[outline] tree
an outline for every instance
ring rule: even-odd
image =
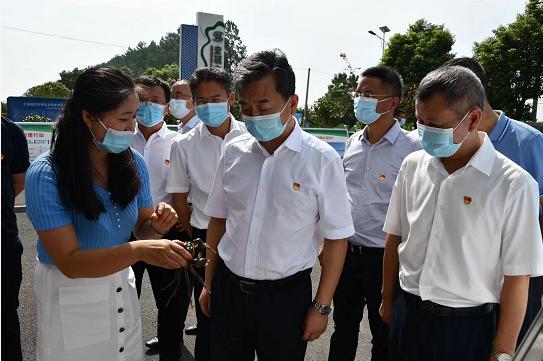
[[[70,90],[65,85],[58,81],[53,82],[47,82],[43,84],[33,87],[27,90],[24,94],[24,96],[31,97],[60,98],[68,98],[70,94]]]
[[[226,21],[225,26],[225,70],[231,75],[233,75],[234,70],[241,62],[241,61],[247,57],[246,48],[239,36],[239,30],[237,26],[234,22],[230,21]]]
[[[157,77],[171,84],[177,80],[179,75],[179,66],[176,64],[169,64],[159,69],[152,67],[147,69],[142,73],[145,75],[152,75]]]
[[[536,121],[538,100],[543,94],[543,2],[536,0],[528,0],[524,14],[517,15],[516,21],[506,26],[500,26],[493,31],[494,35],[474,45],[475,58],[482,64],[486,71],[488,79],[487,95],[493,107],[501,109],[514,118],[522,120],[529,120]]]
[[[114,57],[106,62],[91,67],[110,66],[118,68],[122,70],[132,77],[136,77],[143,74],[155,73],[159,70],[170,67],[174,64],[178,64],[179,58],[179,44],[180,38],[177,32],[171,32],[162,37],[158,43],[153,41],[147,45],[145,42],[139,42],[134,48],[130,47],[125,53]],[[235,23],[231,21],[226,21],[225,26],[225,70],[232,75],[233,71],[246,56],[246,48],[239,35],[239,30]],[[72,89],[77,78],[85,69],[74,68],[72,71],[63,71],[60,73],[61,83],[65,85],[68,89]],[[173,75],[172,68],[169,68],[167,78],[177,79],[179,74]],[[160,73],[161,77],[165,76],[164,73]],[[148,70],[153,67],[156,70]]]
[[[349,93],[355,90],[357,85],[357,76],[354,74],[340,73],[335,75],[325,95],[318,99],[313,106],[310,112],[309,120],[312,127],[332,128],[345,125],[349,128],[355,127],[357,121],[354,112],[353,101]]]
[[[452,46],[455,42],[454,37],[443,25],[432,24],[423,19],[419,19],[413,24],[409,26],[406,34],[396,34],[391,37],[382,59],[381,63],[397,70],[402,76],[406,90],[403,101],[401,102],[400,107],[405,110],[409,120],[414,120],[414,105],[413,98],[416,88],[424,76],[429,72],[434,70],[450,59],[454,58],[455,54],[451,53]]]
[[[7,103],[6,102],[1,102],[1,114],[2,116],[6,116],[6,118],[8,114],[8,110]]]

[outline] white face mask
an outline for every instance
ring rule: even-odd
[[[186,116],[191,110],[192,109],[187,108],[187,104],[186,106],[187,101],[186,100],[178,99],[171,99],[169,104],[169,108],[170,112],[176,119],[180,119]]]

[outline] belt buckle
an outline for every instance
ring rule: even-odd
[[[249,288],[256,285],[257,284],[253,282],[243,281],[245,280],[240,280],[239,283],[240,289],[243,293],[248,294],[253,294],[257,293],[255,291],[251,291],[245,287],[249,287]]]

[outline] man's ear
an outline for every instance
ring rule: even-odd
[[[228,95],[228,105],[231,107],[233,104],[235,100],[235,94],[234,92],[230,92]]]
[[[469,129],[470,132],[475,132],[478,130],[479,124],[482,118],[482,110],[478,107],[473,110],[470,113],[468,117],[470,122]]]
[[[288,106],[290,110],[290,114],[292,115],[296,114],[299,99],[298,95],[294,94],[293,94],[290,99],[290,103]]]

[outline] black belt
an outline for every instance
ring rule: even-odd
[[[231,271],[221,261],[221,265],[230,281],[238,285],[241,291],[248,294],[254,294],[260,291],[264,291],[273,289],[283,287],[296,281],[300,280],[306,276],[309,276],[313,268],[309,268],[282,279],[274,280],[254,280],[238,276]]]
[[[360,254],[374,255],[378,255],[382,256],[384,253],[384,248],[376,247],[367,247],[363,246],[355,245],[349,242],[348,245],[348,249],[351,253]]]
[[[410,293],[409,293],[402,290],[405,300],[424,312],[435,316],[446,317],[474,317],[486,315],[491,312],[496,308],[496,304],[490,303],[486,303],[482,305],[473,307],[465,307],[457,308],[440,305],[430,301],[424,301],[419,297]]]

